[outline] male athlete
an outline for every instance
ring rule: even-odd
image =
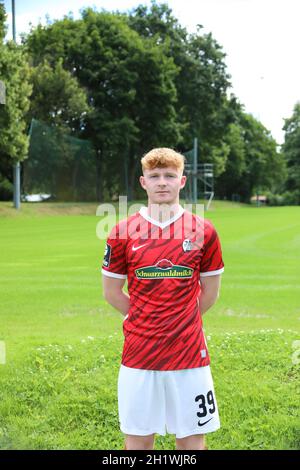
[[[164,435],[168,433],[176,435],[176,450],[205,450],[204,435],[217,430],[220,426],[217,404],[210,369],[210,360],[202,327],[202,315],[217,301],[220,284],[220,276],[224,269],[220,244],[217,234],[211,222],[184,210],[179,203],[179,192],[184,186],[187,178],[183,175],[184,157],[172,149],[158,148],[152,150],[141,159],[143,174],[139,182],[148,195],[148,205],[127,219],[120,222],[113,228],[107,241],[103,265],[103,286],[105,299],[124,315],[123,330],[125,339],[118,381],[118,398],[120,427],[125,436],[125,450],[154,449],[155,434]],[[123,291],[126,278],[128,282],[128,294]]]

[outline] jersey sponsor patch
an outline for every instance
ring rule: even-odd
[[[194,269],[187,266],[175,265],[168,259],[163,259],[158,262],[152,266],[146,266],[135,270],[135,274],[137,278],[153,279],[164,278],[191,278],[193,275]]]
[[[109,267],[110,263],[111,253],[111,247],[107,242],[106,244],[104,255],[103,264],[104,267]]]

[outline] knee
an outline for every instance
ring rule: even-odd
[[[126,442],[126,445],[125,450],[153,450],[153,444],[144,442],[132,443],[134,442]]]
[[[125,445],[125,449],[128,450],[153,450],[154,444],[154,436],[126,436]]]
[[[189,436],[185,438],[181,438],[181,439],[176,438],[176,449],[179,450],[207,450],[207,448],[205,444],[205,440],[203,435],[196,435],[194,436]]]

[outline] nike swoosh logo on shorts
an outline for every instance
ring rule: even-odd
[[[199,420],[198,424],[200,427],[203,426],[213,419],[213,417],[211,418],[203,423],[202,424]]]
[[[132,247],[132,251],[136,251],[141,248],[149,244],[147,243],[143,245],[140,245],[136,247],[133,245]]]

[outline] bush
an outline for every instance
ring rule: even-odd
[[[11,200],[13,197],[13,185],[9,180],[4,177],[3,178],[0,174],[0,200],[6,200],[4,201]]]
[[[276,194],[269,192],[266,194],[267,198],[268,204],[272,206],[296,205],[300,205],[300,190],[295,190],[297,191],[287,191],[281,194]]]

